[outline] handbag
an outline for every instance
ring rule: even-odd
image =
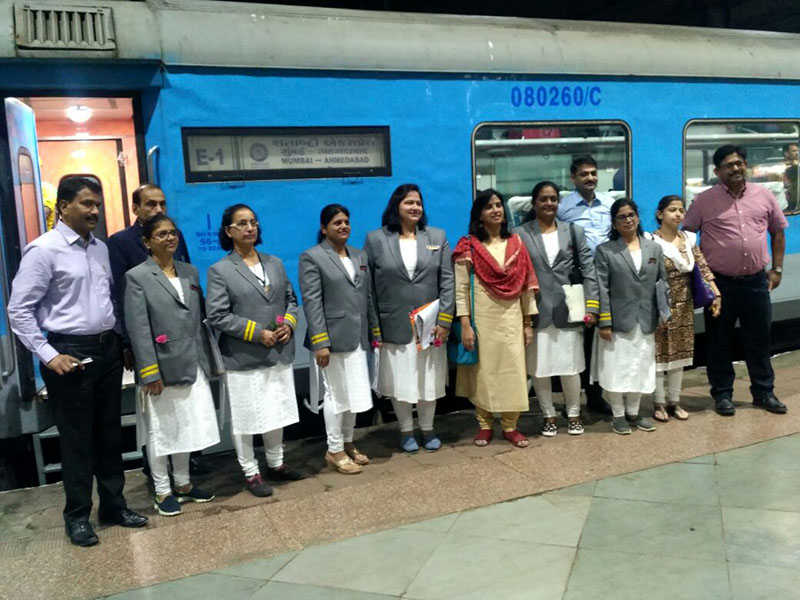
[[[568,276],[570,284],[561,285],[565,295],[565,301],[568,311],[568,322],[582,322],[586,312],[585,307],[585,298],[583,284],[583,278],[578,253],[574,226],[571,222],[569,225],[572,248],[573,267]]]
[[[655,291],[657,307],[659,315],[659,320],[662,325],[666,324],[671,319],[671,310],[670,306],[671,302],[671,296],[668,281],[660,279],[655,282]]]
[[[478,363],[478,344],[477,333],[474,321],[474,271],[470,271],[470,323],[475,334],[475,342],[472,350],[467,350],[463,345],[461,341],[462,331],[460,320],[456,319],[453,324],[450,335],[447,342],[447,350],[448,360],[453,363],[461,365],[473,365]]]
[[[693,297],[693,304],[694,308],[703,308],[709,306],[717,296],[703,276],[701,271],[696,261],[692,273],[691,285]]]

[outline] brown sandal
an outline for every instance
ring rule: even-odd
[[[669,414],[665,406],[661,405],[656,405],[654,411],[653,417],[656,421],[663,422],[669,422]]]
[[[512,430],[514,431],[503,432],[503,437],[513,445],[518,448],[524,448],[528,446],[529,442],[528,438],[523,435],[519,430]]]
[[[489,429],[479,429],[479,431],[474,438],[473,442],[476,446],[483,447],[487,446],[493,438],[493,430]]]
[[[683,421],[688,420],[689,416],[688,412],[684,409],[678,404],[673,405],[667,405],[667,412],[674,417],[679,420]]]

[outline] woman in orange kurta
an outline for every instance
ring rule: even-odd
[[[479,429],[474,441],[477,446],[487,446],[492,439],[493,413],[500,413],[504,437],[516,447],[527,447],[528,439],[517,430],[518,415],[529,408],[524,347],[533,341],[532,316],[537,313],[534,295],[538,285],[529,255],[518,235],[509,233],[502,198],[497,191],[489,189],[479,193],[472,207],[469,227],[470,235],[462,237],[454,250],[456,298],[456,314],[462,326],[462,344],[470,351],[478,339],[478,363],[474,365],[459,365],[457,373],[456,394],[468,397],[475,406]],[[470,322],[471,308],[470,275],[474,272],[474,331]]]

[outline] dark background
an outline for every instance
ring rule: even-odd
[[[781,32],[800,32],[800,1],[796,0],[611,0],[607,1],[593,0],[518,1],[504,0],[436,0],[428,2],[421,0],[325,0],[298,2],[271,0],[271,4],[281,4],[384,11],[509,16],[536,18],[626,22],[745,29]],[[263,3],[255,0],[237,0],[246,2]]]

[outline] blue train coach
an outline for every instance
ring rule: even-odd
[[[796,163],[790,158],[800,140],[800,36],[738,31],[500,18],[378,13],[196,0],[99,1],[0,0],[0,88],[6,115],[0,122],[0,303],[0,439],[6,455],[35,461],[40,483],[58,471],[57,456],[48,455],[47,440],[55,435],[32,357],[11,335],[4,309],[23,246],[52,226],[54,191],[62,177],[77,173],[95,178],[103,187],[104,205],[98,236],[105,237],[131,224],[130,192],[143,180],[157,183],[166,191],[168,209],[186,235],[190,254],[201,273],[222,255],[215,236],[224,207],[242,201],[254,206],[263,225],[265,250],[282,257],[295,283],[299,253],[314,243],[320,207],[335,200],[351,207],[354,244],[379,225],[382,209],[396,184],[412,181],[421,185],[430,222],[446,229],[452,244],[465,232],[470,203],[476,190],[493,186],[504,194],[515,219],[527,210],[531,186],[546,178],[570,188],[569,165],[574,156],[590,153],[599,161],[599,189],[638,200],[646,228],[654,228],[654,205],[663,194],[681,194],[689,201],[713,182],[712,151],[725,142],[747,146],[752,178],[771,188],[789,217],[784,283],[773,295],[775,322],[784,325],[800,318],[800,281],[792,275],[800,266],[800,238],[794,230],[800,203]],[[307,365],[307,354],[298,352],[297,367]]]

